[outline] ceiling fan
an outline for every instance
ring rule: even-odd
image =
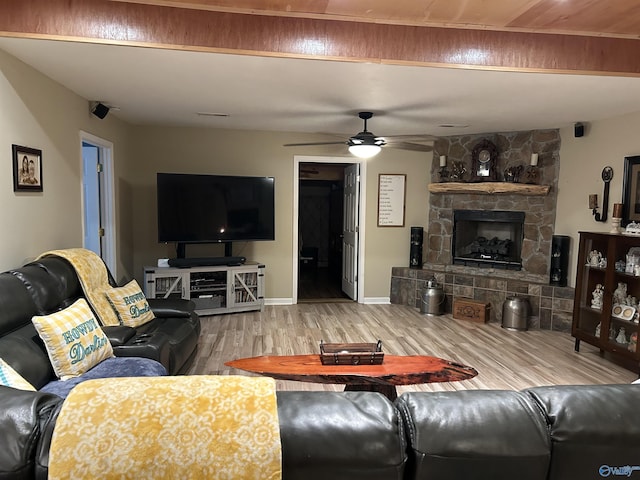
[[[378,154],[383,146],[394,148],[424,152],[432,151],[433,147],[417,143],[406,141],[409,139],[434,140],[434,137],[427,135],[413,135],[377,136],[367,130],[367,121],[373,117],[373,112],[358,112],[358,117],[364,121],[364,130],[350,137],[345,141],[284,144],[285,147],[296,146],[331,145],[345,144],[348,146],[349,152],[358,157],[363,158],[370,158]]]

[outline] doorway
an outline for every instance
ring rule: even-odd
[[[116,276],[116,262],[114,210],[113,169],[112,155],[113,144],[85,132],[81,132],[82,183],[83,227],[83,247],[92,251],[99,255],[104,261],[111,273]]]
[[[351,302],[358,299],[357,276],[358,267],[357,254],[358,250],[357,227],[359,215],[359,202],[353,202],[354,197],[359,200],[359,189],[352,184],[353,173],[358,171],[359,163],[345,163],[346,158],[305,157],[304,161],[298,162],[297,228],[298,240],[296,264],[297,268],[297,302]],[[345,189],[345,178],[348,184]]]

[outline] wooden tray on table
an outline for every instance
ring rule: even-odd
[[[325,343],[321,340],[320,347],[320,357],[322,365],[379,365],[383,363],[384,355],[382,351],[382,343],[380,340],[376,343]]]

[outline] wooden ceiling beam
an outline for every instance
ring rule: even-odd
[[[0,10],[0,35],[9,36],[227,53],[410,65],[455,67],[515,71],[640,76],[640,40],[635,39],[464,29],[457,29],[270,16],[199,10],[105,0],[3,0]]]

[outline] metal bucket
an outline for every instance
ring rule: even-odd
[[[510,330],[519,330],[517,331],[527,330],[528,326],[528,319],[530,312],[530,305],[528,299],[524,297],[517,297],[508,297],[503,304],[502,321],[502,328]]]
[[[444,311],[445,296],[443,288],[437,284],[435,277],[427,282],[427,286],[422,294],[421,305],[420,309],[421,313],[428,315],[442,315]]]

